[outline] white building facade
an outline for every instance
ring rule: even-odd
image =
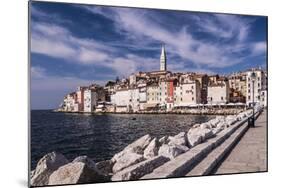
[[[246,104],[251,107],[254,101],[254,104],[258,103],[261,104],[267,101],[267,79],[266,75],[263,70],[259,69],[254,69],[256,70],[247,71],[246,76],[246,85],[247,89]],[[254,72],[255,77],[256,78],[252,79],[252,75]],[[263,98],[264,100],[264,101],[262,100]]]
[[[136,112],[138,112],[140,109],[140,105],[139,100],[140,102],[140,97],[139,88],[131,88],[130,90],[129,88],[130,96],[130,102],[129,106],[131,111]]]
[[[130,104],[131,94],[129,90],[130,89],[120,89],[122,90],[118,90],[113,94],[111,96],[111,101],[113,105],[114,103],[116,110],[116,112],[126,112],[130,111]]]
[[[229,102],[229,86],[227,81],[220,83],[212,84],[208,86],[208,96],[207,98],[208,104],[213,104],[211,105],[218,104],[225,104]]]
[[[84,112],[94,112],[97,104],[97,94],[94,90],[90,89],[86,89],[84,92]]]
[[[200,87],[200,83],[197,81],[192,81],[190,82],[178,84],[178,86],[176,86],[175,95],[175,106],[186,106],[198,104],[201,102]]]

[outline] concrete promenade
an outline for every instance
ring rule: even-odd
[[[237,173],[248,172],[267,171],[267,112],[266,110],[260,115],[256,121],[255,128],[250,128],[245,134],[239,142],[233,149],[225,159],[217,168],[213,174],[220,174]]]

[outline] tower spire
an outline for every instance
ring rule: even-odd
[[[166,64],[167,58],[166,57],[165,46],[166,45],[162,44],[161,52],[160,61],[160,71],[166,71],[167,69]]]

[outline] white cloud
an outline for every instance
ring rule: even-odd
[[[101,53],[94,49],[89,50],[83,47],[84,48],[81,48],[79,53],[79,57],[78,57],[80,61],[87,64],[87,63],[91,63],[90,64],[94,61],[102,62],[106,60],[108,57],[105,53]]]
[[[34,33],[31,38],[31,52],[36,53],[47,55],[52,57],[68,59],[71,59],[76,56],[74,55],[77,53],[76,50],[62,41],[59,41],[54,39],[50,37],[49,38],[42,36],[36,36]]]
[[[116,12],[114,17],[112,17],[116,23],[116,26],[119,27],[137,37],[136,41],[142,41],[144,37],[146,41],[147,40],[154,40],[166,43],[167,49],[170,53],[176,54],[184,60],[188,60],[200,65],[205,65],[209,67],[225,67],[233,65],[241,62],[239,58],[234,58],[230,52],[225,50],[225,46],[218,43],[213,43],[205,41],[201,41],[196,39],[189,33],[184,26],[181,31],[175,32],[171,32],[165,28],[158,24],[153,22],[145,16],[145,12],[141,14],[138,10],[134,10],[117,8],[118,9],[111,9]],[[225,36],[230,36],[231,32],[229,33],[225,32]],[[237,20],[233,19],[232,23],[237,22]],[[243,36],[246,36],[246,31],[245,29]],[[222,17],[221,19],[227,19]],[[223,30],[220,32],[224,32]]]
[[[43,78],[45,77],[45,69],[42,68],[38,66],[34,67],[31,67],[30,70],[31,78],[33,78],[37,79],[40,78],[38,79]]]
[[[61,58],[68,60],[68,61],[76,63],[91,64],[102,63],[100,62],[108,59],[108,56],[104,49],[110,50],[110,48],[106,48],[104,45],[100,44],[92,39],[83,39],[75,37],[66,29],[58,25],[33,22],[32,24],[31,47],[31,52],[36,53],[47,55],[52,57]]]
[[[189,27],[183,26],[181,30],[173,32],[155,22],[148,17],[145,10],[118,8],[79,6],[93,13],[102,15],[109,19],[113,20],[115,24],[115,30],[124,36],[126,36],[126,40],[130,41],[129,44],[103,43],[93,39],[78,38],[72,35],[70,31],[58,25],[33,22],[32,27],[32,43],[31,48],[32,52],[44,54],[54,57],[67,59],[68,61],[85,65],[89,65],[96,64],[112,68],[119,74],[125,75],[132,71],[158,69],[159,61],[158,59],[149,58],[131,54],[120,56],[116,54],[124,54],[118,47],[124,45],[128,48],[138,49],[141,45],[143,49],[155,49],[155,47],[151,47],[151,43],[159,42],[159,51],[161,42],[165,43],[169,55],[168,61],[172,63],[167,66],[175,70],[178,66],[178,71],[184,69],[184,64],[191,61],[198,67],[213,68],[221,68],[230,66],[241,63],[245,57],[237,57],[237,55],[246,49],[253,51],[255,53],[261,52],[260,47],[253,47],[245,43],[250,31],[249,24],[238,16],[232,15],[216,14],[208,19],[195,16],[194,20],[200,27],[201,31],[208,32],[220,38],[230,39],[235,38],[235,42],[231,44],[223,44],[219,41],[205,41],[195,38],[189,31]],[[176,62],[171,62],[176,59],[175,56],[179,57]],[[177,63],[177,66],[172,65]]]
[[[266,42],[260,41],[262,42],[259,42],[253,43],[253,52],[252,50],[253,55],[256,55],[265,54],[267,49],[267,45]]]

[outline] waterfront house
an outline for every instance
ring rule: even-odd
[[[122,89],[116,90],[114,94],[111,95],[111,102],[114,106],[115,105],[116,112],[129,112],[130,110],[130,103],[131,95],[129,90],[127,89],[129,88],[124,88]]]
[[[209,82],[208,89],[208,99],[207,97],[208,104],[214,105],[217,104],[225,104],[229,102],[229,84],[228,80],[224,77],[215,77],[217,78]]]
[[[95,110],[95,109],[97,102],[97,93],[94,88],[93,90],[89,88],[84,91],[84,112],[94,112]]]
[[[83,86],[79,86],[77,89],[76,93],[77,95],[77,103],[75,109],[76,107],[75,111],[83,111],[84,109],[84,92],[88,87]]]
[[[260,68],[256,69],[248,70],[246,73],[246,77],[247,83],[246,81],[247,91],[246,102],[248,106],[251,106],[253,102],[253,98],[254,99],[254,103],[262,103],[262,90],[267,90],[267,74],[261,69]],[[255,77],[254,82],[251,77],[252,73],[255,73]],[[253,89],[253,83],[254,85],[254,92]]]
[[[190,79],[180,79],[180,81],[176,87],[175,90],[175,106],[180,107],[188,106],[198,104],[201,102],[201,91],[200,84],[198,80]]]
[[[159,106],[160,102],[159,86],[158,83],[154,82],[156,83],[149,83],[146,88],[147,96],[147,100],[145,105],[145,109],[149,110],[151,109],[155,109]]]

